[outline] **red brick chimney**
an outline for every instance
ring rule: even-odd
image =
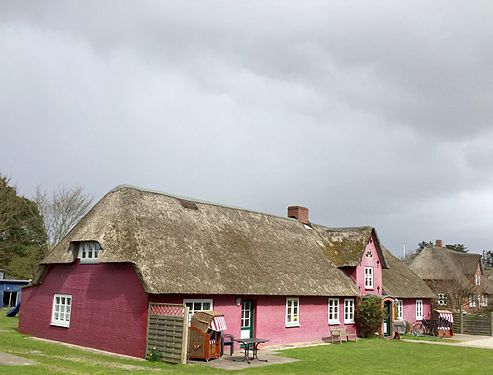
[[[436,240],[435,242],[435,246],[438,247],[443,247],[443,240]]]
[[[288,217],[298,219],[301,223],[305,224],[309,224],[308,208],[307,208],[300,206],[289,206],[288,209]]]

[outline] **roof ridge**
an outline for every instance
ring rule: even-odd
[[[238,210],[247,212],[269,216],[290,221],[298,222],[297,219],[284,216],[277,215],[270,213],[260,211],[234,206],[207,201],[194,198],[161,191],[157,190],[149,189],[127,184],[121,184],[112,189],[109,193],[116,192],[125,188],[137,190],[143,192],[161,195],[176,199],[186,200],[191,202],[225,208],[234,210]]]

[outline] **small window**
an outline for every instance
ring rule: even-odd
[[[482,294],[481,297],[480,301],[480,305],[483,307],[487,307],[488,305],[488,295],[486,294]]]
[[[70,324],[71,309],[71,305],[72,295],[55,294],[54,296],[52,314],[51,325],[66,327],[68,328]]]
[[[189,322],[191,322],[191,319],[194,314],[199,311],[206,311],[213,310],[213,300],[211,299],[184,299],[183,302],[189,309]]]
[[[291,298],[286,298],[286,319],[285,323],[286,327],[298,326],[300,325],[299,320],[299,298],[295,297]]]
[[[94,263],[98,262],[100,247],[99,243],[94,241],[83,241],[85,242],[80,242],[79,247],[79,258],[81,261],[81,263]]]
[[[416,320],[418,321],[423,319],[423,305],[422,300],[416,300]]]
[[[365,267],[364,272],[365,289],[373,289],[373,267]]]
[[[479,286],[481,283],[481,276],[479,275],[475,275],[475,285]]]
[[[444,293],[439,293],[437,294],[438,298],[437,301],[438,305],[442,306],[446,306],[447,304],[447,295]]]
[[[396,303],[396,317],[398,320],[402,320],[403,318],[403,301],[401,300],[397,300]]]
[[[331,324],[340,324],[339,315],[339,299],[337,298],[329,298],[328,303],[328,323]]]
[[[472,294],[470,294],[469,297],[469,307],[476,307],[476,296]]]
[[[354,323],[354,299],[345,299],[344,302],[344,322],[345,324],[349,324]]]

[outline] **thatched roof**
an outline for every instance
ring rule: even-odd
[[[361,227],[335,228],[329,228],[319,225],[313,226],[321,235],[324,239],[325,246],[327,254],[333,263],[338,267],[350,267],[357,266],[362,260],[366,246],[373,237],[375,240],[375,246],[379,256],[383,268],[388,268],[386,264],[375,229],[369,226]]]
[[[317,231],[306,227],[297,220],[178,197],[128,186],[121,186],[116,188],[103,197],[67,236],[43,259],[42,264],[63,263],[73,262],[77,256],[75,246],[78,241],[98,240],[102,249],[99,256],[101,262],[130,262],[134,265],[146,291],[152,293],[286,295],[357,296],[358,291],[354,284],[326,256],[323,242]]]
[[[384,247],[382,245],[382,250],[389,269],[382,269],[382,280],[384,293],[399,298],[435,298],[436,296],[426,283],[407,266]]]
[[[460,253],[443,247],[431,246],[433,247],[425,247],[414,259],[410,265],[411,270],[415,272],[420,277],[425,280],[453,280],[457,282],[465,288],[471,287],[471,282],[466,275],[471,275],[470,271],[474,268],[474,273],[478,265],[479,258],[475,255],[479,254]]]

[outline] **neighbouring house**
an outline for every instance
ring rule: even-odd
[[[349,326],[353,331],[357,298],[368,293],[383,295],[382,271],[387,265],[375,230],[370,227],[343,229],[332,229],[310,223],[307,209],[299,206],[288,207],[288,218],[189,199],[128,186],[120,186],[105,195],[56,247],[42,260],[40,270],[32,285],[24,289],[19,328],[21,332],[44,338],[140,357],[145,354],[149,302],[160,302],[186,304],[192,313],[202,310],[217,310],[224,314],[228,333],[238,337],[266,337],[273,343],[286,343],[316,341],[327,335],[329,324]]]
[[[355,283],[358,288],[360,296],[372,294],[381,297],[385,312],[385,319],[380,333],[386,336],[394,335],[392,321],[396,319],[403,319],[412,323],[425,319],[430,319],[431,313],[431,301],[434,297],[433,291],[413,272],[402,262],[381,245],[374,228],[370,227],[348,228],[327,228],[320,226],[315,226],[321,231],[326,243],[327,253],[334,264],[346,273]]]
[[[14,307],[21,299],[22,287],[29,284],[29,280],[21,280],[9,279],[5,278],[5,274],[4,270],[0,270],[0,308],[5,307]]]
[[[435,304],[440,307],[448,307],[454,309],[458,309],[462,307],[464,311],[469,312],[477,311],[479,309],[488,307],[490,298],[488,294],[491,288],[483,270],[482,258],[480,254],[459,252],[443,247],[443,240],[437,240],[434,246],[425,247],[413,260],[409,267],[428,284],[435,294]]]

